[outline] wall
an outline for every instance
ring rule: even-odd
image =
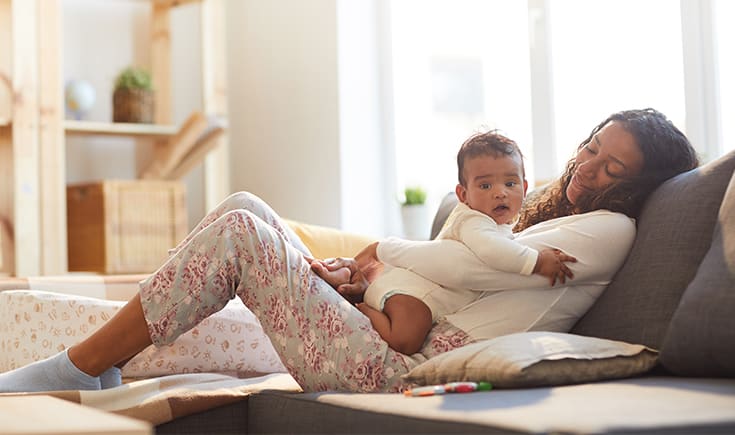
[[[231,0],[228,4],[228,36],[232,163],[232,190],[248,190],[262,197],[284,216],[310,223],[332,226],[362,233],[380,235],[390,231],[391,213],[385,209],[386,192],[393,192],[392,169],[383,164],[387,145],[381,127],[384,96],[380,87],[381,69],[378,60],[378,37],[375,22],[380,9],[376,1],[316,0],[305,2],[298,0]]]
[[[234,190],[247,190],[261,196],[283,216],[323,225],[338,226],[340,222],[339,143],[336,38],[336,4],[334,0],[316,0],[305,2],[297,0],[245,1],[234,0],[228,3],[228,48],[230,65],[228,71],[230,94],[230,132],[232,163],[232,185]]]
[[[378,61],[379,37],[375,23],[381,10],[377,1],[325,0],[227,0],[227,39],[232,191],[247,190],[260,195],[284,217],[376,235],[396,233],[397,211],[392,167],[384,163],[391,154],[389,135],[382,128],[386,95],[380,85],[385,66]],[[93,120],[111,120],[112,83],[117,72],[129,64],[150,65],[148,2],[101,2],[94,0],[64,0],[64,77],[89,80],[97,91],[97,103],[87,118]],[[69,138],[67,170],[69,183],[109,177],[134,178],[137,161],[145,160],[152,144],[112,138]],[[178,124],[201,103],[198,4],[175,8],[172,18],[174,121]],[[190,227],[204,215],[201,168],[187,176]]]

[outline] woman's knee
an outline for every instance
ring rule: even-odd
[[[251,193],[244,191],[240,191],[230,194],[223,202],[223,204],[227,205],[227,208],[231,210],[239,209],[243,208],[247,208],[246,205],[256,200],[260,200],[257,196]]]

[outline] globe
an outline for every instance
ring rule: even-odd
[[[70,80],[65,87],[65,102],[67,110],[75,119],[82,119],[89,111],[93,106],[96,98],[96,94],[94,89],[90,83],[83,80]]]

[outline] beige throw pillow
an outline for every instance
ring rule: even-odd
[[[564,333],[544,332],[525,332],[507,335],[471,344],[435,357],[416,367],[403,377],[407,380],[422,385],[459,381],[488,381],[496,388],[532,387],[571,384],[634,376],[650,370],[656,363],[658,351],[640,345]]]

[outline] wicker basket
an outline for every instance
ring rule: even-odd
[[[185,237],[187,229],[185,198],[185,188],[181,182],[155,181],[116,181],[108,180],[100,182],[67,186],[67,214],[69,271],[91,271],[111,274],[118,273],[149,273],[155,271],[167,257],[167,251]]]
[[[140,123],[152,123],[154,116],[154,92],[150,90],[121,88],[115,90],[113,94],[113,122]]]

